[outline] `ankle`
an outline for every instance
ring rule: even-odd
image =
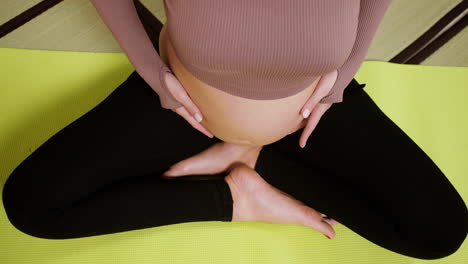
[[[234,182],[234,181],[231,174],[228,174],[224,179],[228,185],[230,189],[233,202],[233,206],[232,220],[230,221],[240,221],[241,217],[240,216],[240,210],[239,203],[240,205],[239,198],[239,192],[238,188]]]

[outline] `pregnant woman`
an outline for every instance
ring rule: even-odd
[[[139,19],[132,0],[94,0],[93,4],[135,67],[135,71],[101,103],[51,137],[15,168],[5,183],[3,201],[9,219],[13,225],[24,233],[41,238],[62,239],[92,236],[193,221],[254,221],[302,225],[315,229],[330,238],[336,236],[332,226],[340,223],[372,242],[394,252],[421,259],[438,259],[452,254],[462,245],[468,231],[468,210],[460,195],[433,161],[394,123],[381,111],[353,77],[359,69],[391,0],[275,0],[230,1],[224,0],[164,1],[167,21],[160,33],[158,44],[151,42]],[[203,175],[210,179],[194,179],[188,175]]]

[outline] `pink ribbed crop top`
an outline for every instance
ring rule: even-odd
[[[321,103],[335,103],[342,102],[344,90],[354,77],[366,56],[371,43],[391,0],[164,0],[167,33],[178,57],[184,66],[193,76],[209,85],[233,95],[246,98],[261,100],[277,99],[294,95],[309,86],[319,77],[336,69],[339,75],[329,94],[322,98]],[[173,71],[158,57],[160,63],[159,78],[159,90],[155,86],[163,108],[174,109],[182,105],[168,92],[163,73]]]

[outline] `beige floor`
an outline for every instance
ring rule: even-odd
[[[122,52],[118,44],[98,15],[90,0],[64,0],[24,25],[0,39],[0,47],[9,47],[30,49],[63,50],[100,52]],[[404,49],[424,33],[436,22],[455,6],[463,0],[394,0],[381,24],[365,60],[375,60],[388,61]],[[450,66],[468,66],[468,53],[466,49],[468,45],[468,30],[464,29],[420,64],[427,65]],[[0,24],[4,23],[30,7],[40,2],[40,0],[0,0]],[[163,7],[162,0],[140,0],[163,24],[166,20]]]

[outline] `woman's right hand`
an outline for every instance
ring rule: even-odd
[[[178,80],[173,74],[169,72],[165,72],[164,76],[167,87],[169,91],[174,97],[177,101],[183,105],[177,108],[171,110],[184,118],[188,122],[197,130],[211,138],[214,136],[209,130],[204,127],[201,123],[203,116],[198,108],[191,99],[182,85]],[[199,120],[195,119],[199,117]]]

